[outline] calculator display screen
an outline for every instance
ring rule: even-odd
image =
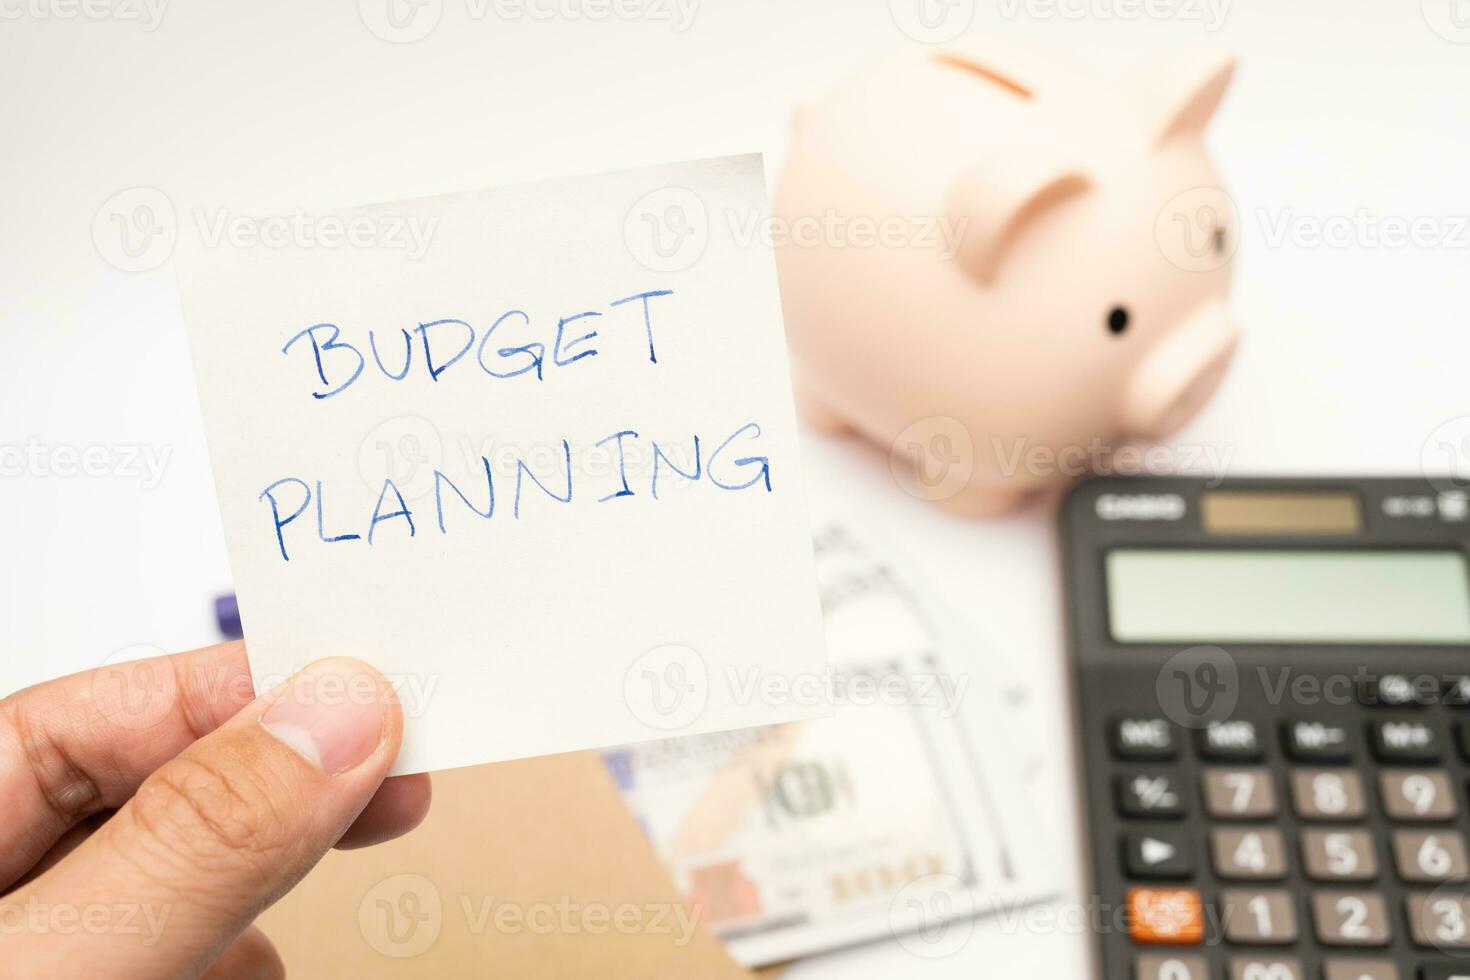
[[[1435,644],[1470,643],[1470,579],[1464,554],[1452,551],[1162,549],[1120,548],[1106,555],[1108,606],[1112,636],[1117,642],[1404,643]]]

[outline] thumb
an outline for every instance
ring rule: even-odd
[[[38,901],[44,908],[74,907],[78,918],[91,914],[100,927],[30,936],[42,944],[35,952],[64,976],[85,964],[113,976],[198,975],[265,909],[299,881],[352,824],[384,779],[401,743],[402,714],[391,685],[378,672],[357,661],[335,658],[315,663],[249,705],[213,733],[196,742],[147,778],[132,799],[70,856],[7,901]]]

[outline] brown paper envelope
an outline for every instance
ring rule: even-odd
[[[331,853],[290,895],[260,918],[260,925],[278,946],[292,977],[390,977],[633,978],[640,980],[749,980],[756,975],[736,965],[683,905],[667,873],[628,810],[596,752],[579,752],[434,774],[434,803],[424,824],[405,838],[365,850]]]

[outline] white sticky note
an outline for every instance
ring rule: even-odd
[[[326,655],[349,655],[372,663],[393,680],[407,712],[407,739],[394,772],[407,773],[825,715],[825,659],[773,257],[762,230],[767,219],[760,157],[745,155],[316,214],[204,227],[187,247],[179,278],[221,509],[257,690]]]

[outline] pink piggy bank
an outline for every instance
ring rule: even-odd
[[[896,475],[906,488],[970,514],[1010,510],[1030,493],[1073,477],[1118,446],[1166,436],[1198,411],[1225,372],[1239,335],[1225,304],[1237,231],[1233,207],[1203,149],[1202,134],[1234,72],[1228,55],[1190,53],[1119,83],[1099,79],[1006,42],[978,39],[962,46],[902,53],[841,83],[797,114],[791,150],[772,202],[784,309],[802,413],[821,428],[850,429],[891,451]]]

